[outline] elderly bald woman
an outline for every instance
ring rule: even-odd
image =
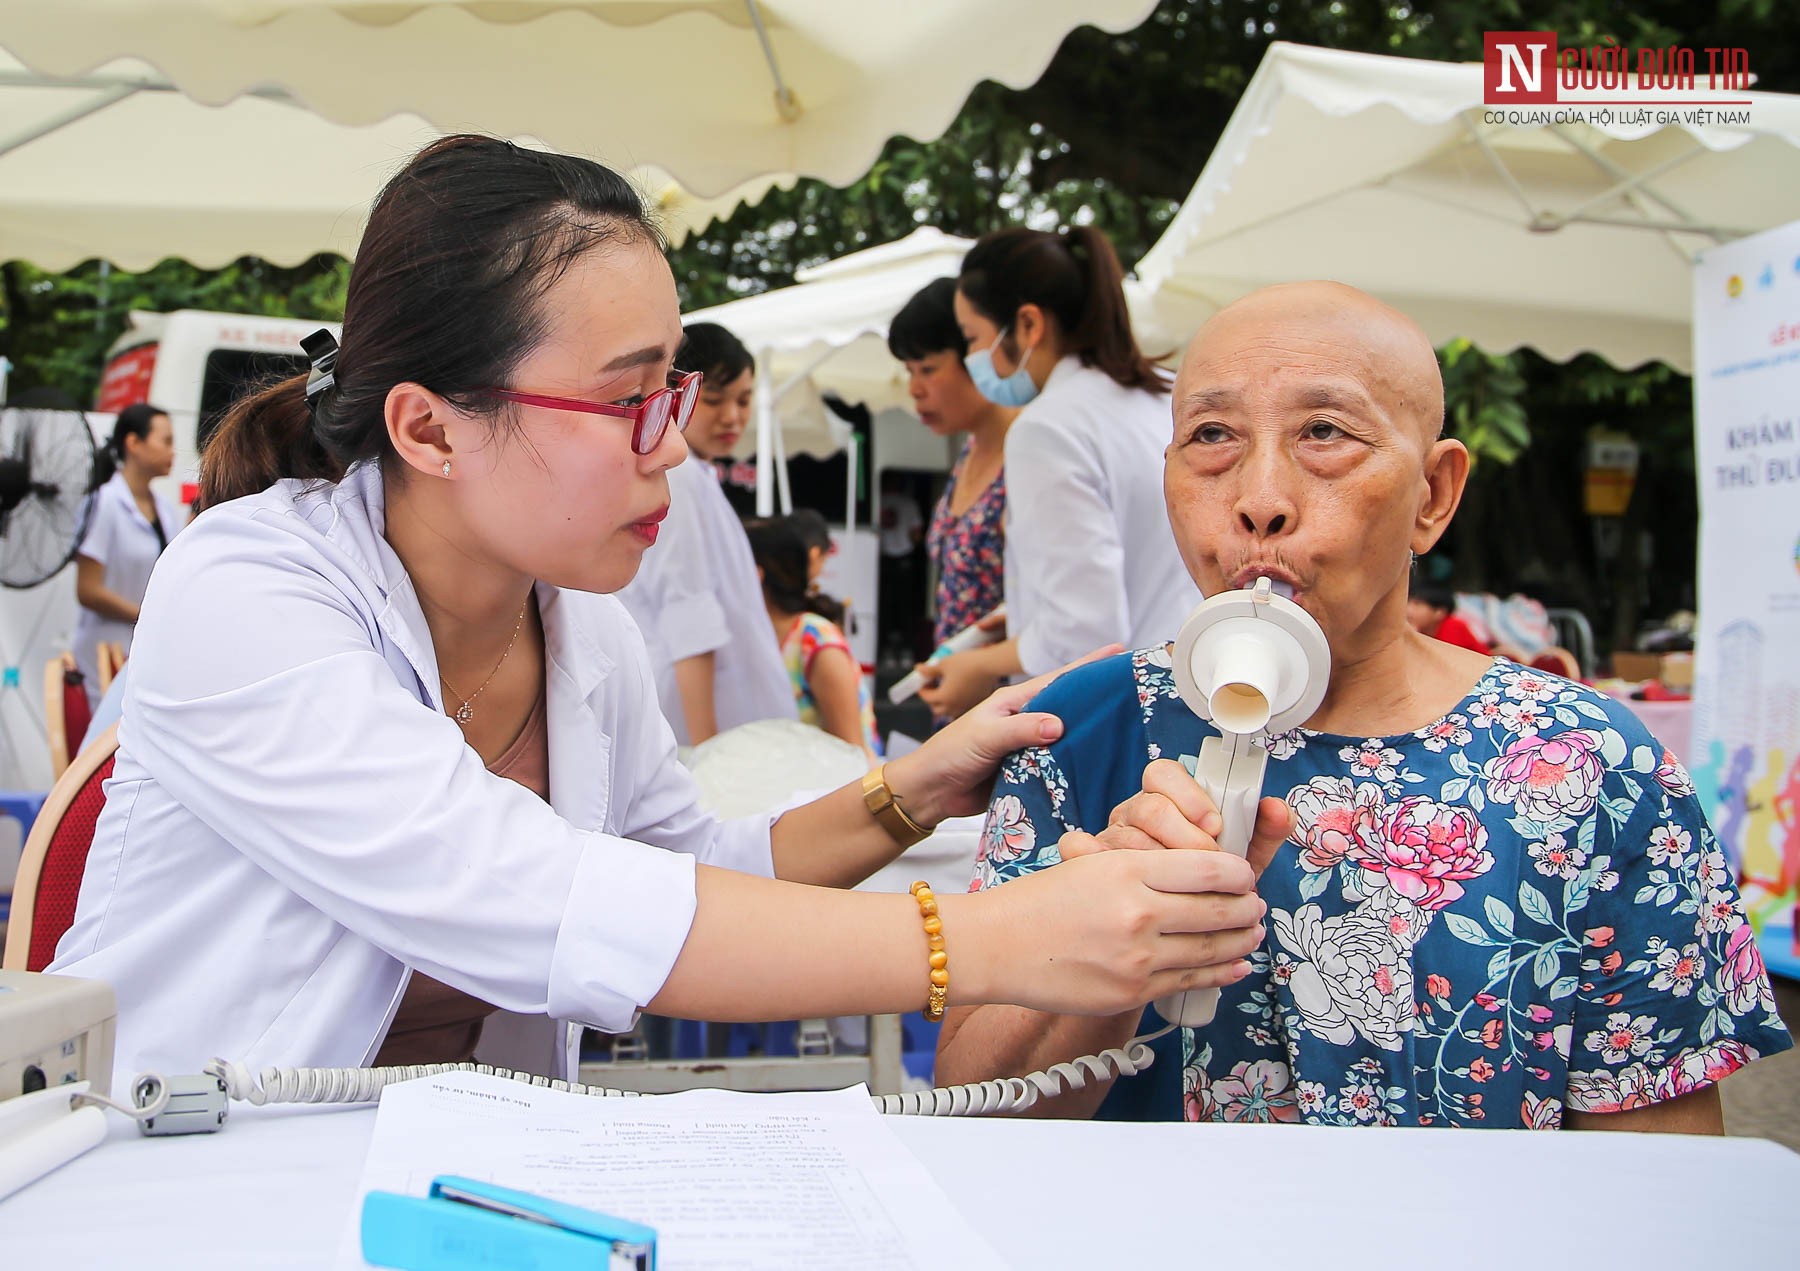
[[[1267,910],[1265,937],[1205,1028],[1170,1035],[1150,1072],[1053,1101],[1046,1113],[1160,1119],[1722,1132],[1716,1082],[1747,1062],[1790,1046],[1730,874],[1685,772],[1624,708],[1580,685],[1422,637],[1406,621],[1409,558],[1434,546],[1454,516],[1470,467],[1465,447],[1442,436],[1443,388],[1431,343],[1406,316],[1340,284],[1307,283],[1265,289],[1221,311],[1193,340],[1175,389],[1164,493],[1185,566],[1207,595],[1267,576],[1286,582],[1328,636],[1334,663],[1327,698],[1306,726],[1274,740],[1252,857]],[[1052,864],[1067,830],[1097,830],[1132,795],[1169,825],[1162,842],[1210,848],[1217,815],[1177,759],[1198,754],[1209,729],[1177,699],[1167,646],[1136,650],[1062,677],[1034,705],[1072,722],[1058,743],[1013,756],[995,789],[974,887],[992,887]],[[1032,1070],[1126,1041],[1152,1014],[1086,1020],[995,1005],[953,1011],[940,1043],[938,1080],[960,1082]]]

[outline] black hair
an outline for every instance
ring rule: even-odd
[[[706,385],[721,390],[735,381],[745,372],[754,369],[754,358],[749,349],[727,329],[715,323],[701,322],[684,326],[683,340],[676,358],[676,367],[685,372],[698,371],[703,373]]]
[[[167,416],[169,412],[148,403],[136,403],[119,410],[111,435],[106,445],[96,457],[92,479],[92,488],[97,488],[112,477],[124,460],[127,438],[148,439],[154,419]]]
[[[828,523],[822,514],[812,508],[797,508],[787,518],[801,536],[807,547],[828,551],[832,544]]]
[[[235,402],[208,443],[202,459],[202,497],[207,506],[260,491],[281,478],[337,480],[351,463],[389,453],[383,406],[390,388],[405,381],[422,384],[464,411],[485,414],[499,425],[510,408],[481,390],[507,384],[514,369],[547,335],[543,296],[575,262],[602,246],[634,242],[664,246],[660,232],[635,188],[616,172],[589,160],[529,149],[489,137],[454,134],[427,145],[384,187],[373,206],[351,273],[333,387],[307,403],[305,373],[281,380]]]
[[[1428,581],[1415,576],[1409,584],[1409,598],[1423,603],[1436,610],[1452,612],[1456,609],[1456,596],[1453,588],[1445,583]]]
[[[746,521],[745,529],[756,564],[761,571],[764,594],[768,602],[783,611],[793,613],[814,612],[841,626],[844,618],[844,607],[831,597],[810,589],[809,572],[809,532],[799,512],[792,515]]]
[[[154,420],[159,417],[166,417],[168,412],[147,402],[127,406],[118,412],[107,449],[115,463],[122,463],[125,457],[126,439],[131,436],[143,440],[148,438]]]
[[[1000,327],[1010,328],[1020,307],[1033,303],[1055,318],[1066,346],[1087,366],[1102,371],[1122,387],[1167,394],[1170,385],[1138,347],[1133,333],[1123,285],[1123,271],[1110,241],[1093,226],[1075,226],[1059,233],[1013,228],[984,235],[964,258],[957,287],[970,305]]]
[[[960,359],[968,353],[968,343],[956,321],[954,307],[957,281],[951,277],[931,282],[906,302],[890,324],[887,342],[890,353],[900,361],[918,360],[936,353],[952,352]]]

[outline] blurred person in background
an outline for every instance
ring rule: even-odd
[[[1201,596],[1181,565],[1161,495],[1162,458],[1170,424],[1169,382],[1140,350],[1133,334],[1119,261],[1107,237],[1092,227],[1074,226],[1057,233],[1015,228],[984,236],[963,260],[954,303],[958,324],[970,347],[966,365],[977,389],[994,404],[1021,410],[1005,438],[1006,516],[1004,585],[1009,639],[943,659],[923,671],[931,685],[920,693],[938,715],[955,718],[978,701],[992,681],[1066,663],[1068,652],[1116,641],[1135,648],[1172,638]]]
[[[868,683],[842,629],[844,607],[811,587],[808,568],[809,546],[803,529],[795,517],[777,517],[749,522],[745,527],[764,593],[767,614],[788,673],[800,720],[862,748],[872,766],[882,758]]]
[[[1455,613],[1456,599],[1453,589],[1446,585],[1423,581],[1415,575],[1410,585],[1407,612],[1408,623],[1418,632],[1449,644],[1484,654],[1492,653],[1492,649],[1467,622]]]
[[[754,359],[738,339],[718,324],[700,323],[686,327],[676,366],[704,374],[700,396],[685,433],[690,459],[669,472],[671,503],[656,546],[633,581],[617,594],[642,630],[652,658],[659,700],[680,744],[695,746],[721,731],[763,718],[794,718],[795,707],[785,668],[765,637],[766,613],[751,551],[741,523],[722,490],[713,460],[727,458],[748,424],[754,389]]]
[[[139,403],[120,410],[105,453],[116,467],[109,479],[94,493],[91,520],[78,549],[76,587],[80,611],[74,638],[74,653],[92,704],[99,699],[98,646],[104,642],[118,643],[128,654],[152,567],[185,521],[178,504],[151,489],[151,481],[168,476],[174,465],[173,425],[167,413],[147,403]]]
[[[796,508],[787,518],[804,543],[807,551],[807,587],[809,594],[817,593],[828,559],[838,551],[825,517],[816,510],[809,508]],[[848,608],[847,599],[843,607]]]
[[[911,401],[925,427],[939,436],[963,438],[955,465],[930,521],[926,544],[937,575],[934,614],[934,645],[939,645],[999,607],[1003,600],[1006,490],[1004,454],[1007,432],[1019,411],[995,404],[979,392],[964,363],[970,344],[957,323],[955,308],[956,280],[945,278],[923,287],[897,314],[888,332],[888,350],[905,365]],[[1000,682],[995,674],[969,688],[984,695]]]

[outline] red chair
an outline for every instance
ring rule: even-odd
[[[45,674],[45,710],[53,780],[58,779],[69,766],[91,721],[92,711],[85,689],[85,680],[72,654],[65,652],[48,663]]]
[[[52,961],[58,941],[72,924],[86,860],[105,801],[103,785],[113,771],[117,743],[116,726],[107,730],[69,765],[50,791],[24,845],[15,882],[1,969],[39,972]]]

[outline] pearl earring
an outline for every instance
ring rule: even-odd
[[[450,461],[445,461],[442,466],[442,472],[445,477],[451,476],[452,466]]]

